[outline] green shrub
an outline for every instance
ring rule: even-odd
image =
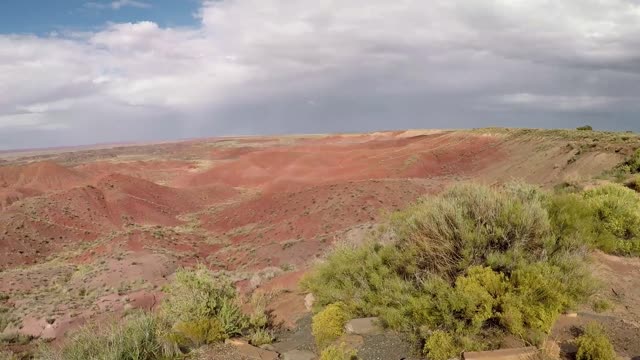
[[[1,306],[0,307],[0,333],[2,333],[11,322],[12,319],[11,314],[8,308]]]
[[[559,247],[576,247],[582,244],[598,248],[608,253],[624,255],[633,255],[640,254],[640,196],[632,190],[617,184],[607,184],[584,192],[580,194],[559,194],[552,196],[548,203],[549,213],[554,230],[558,237]]]
[[[252,309],[252,311],[249,317],[249,325],[255,329],[264,328],[268,326],[270,321],[266,310],[267,304],[267,300],[263,293],[253,293],[250,301]]]
[[[206,344],[210,344],[222,341],[228,338],[223,326],[219,320],[215,318],[211,318],[207,319],[202,319],[183,322],[181,321],[177,323],[172,327],[172,331],[170,339],[181,347],[186,348],[196,348]]]
[[[316,341],[316,344],[319,349],[323,349],[328,346],[340,337],[344,332],[344,326],[349,319],[349,315],[343,304],[337,303],[328,306],[323,310],[314,316],[312,320],[312,333]]]
[[[392,215],[387,228],[394,238],[395,242],[377,238],[358,247],[341,246],[305,278],[302,285],[315,295],[319,308],[339,301],[354,316],[379,316],[384,325],[396,330],[409,331],[424,344],[424,352],[437,357],[438,352],[479,350],[499,344],[502,334],[509,333],[536,344],[549,332],[554,321],[561,312],[584,301],[593,291],[593,282],[584,263],[584,242],[578,234],[582,230],[577,220],[583,221],[580,212],[569,212],[565,217],[564,210],[576,204],[584,205],[589,202],[581,195],[565,194],[561,197],[549,196],[534,187],[515,183],[498,189],[474,185],[457,186],[438,196],[426,198],[405,210]],[[433,347],[447,338],[450,349]],[[342,326],[336,326],[336,331],[331,338],[335,339],[342,332]]]
[[[97,359],[106,360],[145,360],[168,359],[174,354],[166,352],[161,340],[158,336],[158,321],[153,315],[137,313],[128,318],[123,322],[115,322],[107,326],[100,327],[96,325],[84,327],[70,337],[62,350],[58,351],[47,349],[44,355],[44,359],[75,360]]]
[[[601,226],[603,231],[609,232],[621,239],[631,239],[640,235],[640,197],[633,191],[623,186],[616,184],[607,184],[585,192],[584,196],[592,207],[598,220],[598,224]]]
[[[591,131],[593,130],[592,126],[588,125],[584,125],[584,126],[577,127],[576,129],[579,131]]]
[[[628,168],[630,173],[639,173],[640,171],[640,149],[637,149],[630,157],[630,158],[625,161],[624,165]]]
[[[595,312],[600,313],[610,310],[612,306],[610,302],[604,299],[598,299],[593,302],[592,307]]]
[[[204,331],[197,338],[208,338],[210,334],[208,324],[213,326],[212,318],[216,320],[215,330],[220,326],[222,330],[223,338],[240,335],[249,327],[249,320],[242,312],[238,303],[236,291],[230,280],[226,277],[213,275],[205,266],[199,266],[192,270],[181,269],[176,272],[175,279],[164,289],[166,296],[161,305],[160,315],[174,325],[185,327],[193,331],[200,329]]]
[[[447,276],[452,279],[472,265],[484,264],[488,256],[494,253],[510,252],[523,254],[538,259],[544,251],[545,242],[551,234],[551,227],[546,210],[541,200],[542,196],[534,187],[517,184],[513,184],[501,191],[477,185],[468,184],[454,187],[440,196],[426,199],[411,207],[394,215],[391,220],[391,225],[397,235],[399,247],[409,249],[417,258],[417,265],[420,272]]]
[[[635,176],[625,182],[625,186],[637,192],[640,192],[640,175],[635,175]]]
[[[451,334],[440,330],[435,330],[428,338],[425,344],[423,351],[428,357],[431,360],[447,360],[458,357],[461,352],[460,348],[456,344],[455,340]]]
[[[273,334],[270,330],[264,329],[258,329],[251,332],[249,336],[249,343],[255,346],[259,346],[267,344],[271,344],[275,339]]]
[[[578,348],[576,356],[576,360],[615,360],[617,357],[613,347],[603,327],[596,323],[591,323],[584,328],[584,333],[575,341]]]
[[[15,354],[13,352],[0,350],[0,359],[5,360],[19,360],[19,357]]]
[[[11,332],[5,333],[0,334],[0,345],[6,344],[17,345],[25,345],[29,343],[33,340],[33,336],[26,335],[16,332]]]
[[[380,245],[370,242],[358,247],[339,246],[324,263],[318,265],[303,279],[301,286],[310,292],[314,294],[316,310],[333,303],[343,303],[349,305],[349,310],[359,315],[378,316],[383,312],[402,306],[414,290],[411,284],[404,280],[398,273],[398,268],[405,266],[410,267],[410,260],[394,247]]]
[[[320,356],[320,360],[357,360],[357,352],[354,350],[348,350],[344,343],[339,346],[333,345],[329,346],[322,351]]]

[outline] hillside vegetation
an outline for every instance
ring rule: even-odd
[[[352,317],[377,316],[391,329],[410,332],[425,354],[431,359],[449,359],[465,351],[498,348],[505,337],[514,336],[529,344],[541,345],[559,314],[586,301],[595,289],[585,258],[589,249],[598,248],[610,253],[630,255],[639,253],[640,197],[633,191],[615,183],[585,191],[565,190],[549,193],[525,184],[510,184],[495,188],[472,184],[455,186],[439,195],[424,198],[414,205],[393,215],[387,225],[362,246],[340,246],[304,280],[304,286],[316,296],[318,308],[339,305]]]

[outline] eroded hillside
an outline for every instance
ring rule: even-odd
[[[7,163],[0,168],[0,291],[13,313],[5,332],[18,332],[35,337],[59,338],[71,328],[131,308],[152,308],[162,286],[179,266],[201,263],[214,270],[227,270],[244,292],[259,287],[271,290],[294,289],[301,274],[338,239],[358,238],[392,211],[405,207],[423,194],[436,193],[456,182],[473,180],[490,184],[519,179],[549,187],[565,182],[592,178],[613,167],[640,146],[640,138],[632,134],[565,131],[484,129],[471,131],[403,131],[348,135],[206,139],[183,142],[28,155],[4,154]],[[277,317],[279,304],[287,307],[298,294],[282,293],[274,301]],[[281,320],[290,322],[296,311],[286,311]]]

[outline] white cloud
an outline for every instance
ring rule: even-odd
[[[97,9],[109,9],[118,10],[124,7],[145,8],[150,8],[152,5],[146,2],[131,0],[117,0],[110,3],[106,3],[90,2],[85,3],[85,7]]]
[[[460,0],[373,0],[225,0],[203,2],[198,13],[199,25],[191,28],[166,28],[149,21],[110,24],[99,31],[54,37],[0,35],[0,115],[9,116],[2,125],[41,130],[50,121],[76,129],[86,129],[79,124],[110,121],[110,112],[118,113],[118,121],[133,122],[176,115],[174,127],[182,127],[188,136],[200,135],[200,128],[219,133],[234,131],[238,126],[256,132],[274,129],[281,131],[341,130],[350,119],[364,123],[375,116],[393,118],[387,126],[416,126],[397,122],[408,114],[418,117],[462,117],[477,109],[478,103],[511,108],[515,118],[539,110],[569,113],[594,109],[615,111],[616,106],[640,95],[640,4],[627,0],[578,0],[558,1],[494,0],[475,2]],[[113,9],[151,6],[145,2],[121,0],[102,5]],[[21,112],[38,113],[38,122],[14,115]],[[253,119],[241,125],[228,119],[236,116]],[[321,128],[316,119],[335,118],[334,122]],[[312,120],[307,110],[321,111]],[[314,99],[315,106],[308,106],[306,99]],[[385,112],[372,111],[382,105]]]
[[[524,93],[518,93],[516,94],[510,94],[497,97],[497,102],[501,104],[538,109],[561,111],[585,111],[605,108],[624,100],[622,99],[605,96],[580,96],[544,95]]]

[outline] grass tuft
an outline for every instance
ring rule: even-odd
[[[327,347],[322,351],[320,356],[320,360],[357,360],[357,352],[354,350],[350,350],[343,344],[340,346],[332,345]]]
[[[312,333],[315,339],[318,349],[323,349],[330,345],[342,335],[344,334],[344,326],[349,319],[349,315],[343,304],[337,303],[328,306],[323,310],[314,316],[312,320]]]
[[[616,354],[610,341],[603,327],[596,323],[591,323],[586,326],[583,334],[575,341],[578,348],[576,356],[576,360],[613,360],[617,358]]]

